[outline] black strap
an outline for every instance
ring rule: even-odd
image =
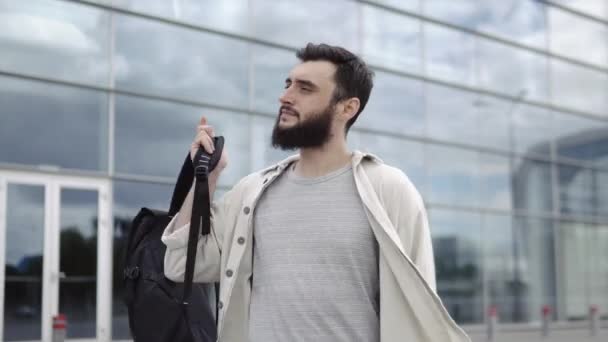
[[[209,186],[208,177],[197,177],[195,183],[194,196],[191,219],[187,250],[187,254],[182,303],[187,303],[191,293],[192,287],[197,245],[199,234],[206,235],[210,233],[210,209]]]
[[[190,190],[194,176],[194,167],[192,161],[190,157],[190,153],[188,153],[183,164],[175,186],[171,201],[169,212],[169,216],[174,216],[180,209],[187,195]]]

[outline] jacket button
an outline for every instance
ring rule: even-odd
[[[245,239],[244,237],[240,237],[237,239],[237,243],[241,245],[243,245],[245,243]]]
[[[244,209],[244,213],[247,214],[251,213],[250,212],[250,208],[249,207],[245,207]]]
[[[227,270],[226,272],[226,276],[228,277],[232,277],[233,275],[233,271],[231,270]]]
[[[223,308],[223,303],[224,302],[220,301],[218,303],[218,308],[221,309]]]

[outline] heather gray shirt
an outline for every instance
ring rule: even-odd
[[[249,333],[251,342],[291,341],[338,342],[379,342],[378,263],[378,247],[363,209],[363,205],[356,191],[351,165],[316,179],[296,177],[291,167],[272,184],[262,196],[255,211],[254,224],[254,254]]]

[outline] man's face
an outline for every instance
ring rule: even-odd
[[[285,90],[279,100],[281,104],[276,122],[273,130],[272,141],[273,146],[285,149],[291,149],[323,146],[331,137],[335,107],[332,99],[335,87],[334,75],[336,68],[332,63],[324,61],[311,61],[302,63],[293,68],[285,82]]]

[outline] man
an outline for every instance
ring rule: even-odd
[[[437,296],[431,240],[423,201],[413,185],[400,170],[386,165],[373,155],[348,151],[346,139],[349,130],[365,107],[373,85],[373,74],[360,58],[340,47],[309,44],[296,54],[302,62],[294,67],[287,78],[272,136],[272,146],[284,149],[299,149],[299,154],[266,169],[247,176],[213,205],[212,234],[199,240],[195,270],[195,282],[221,282],[218,327],[219,340],[227,342],[310,341],[386,342],[391,341],[470,341],[451,319]],[[163,241],[167,246],[165,261],[165,276],[175,281],[183,281],[192,197],[190,193],[180,211],[164,231]],[[213,130],[203,118],[191,148],[192,156],[201,144],[209,153],[213,151]],[[228,163],[224,154],[219,166],[210,176],[211,195],[221,171]]]

